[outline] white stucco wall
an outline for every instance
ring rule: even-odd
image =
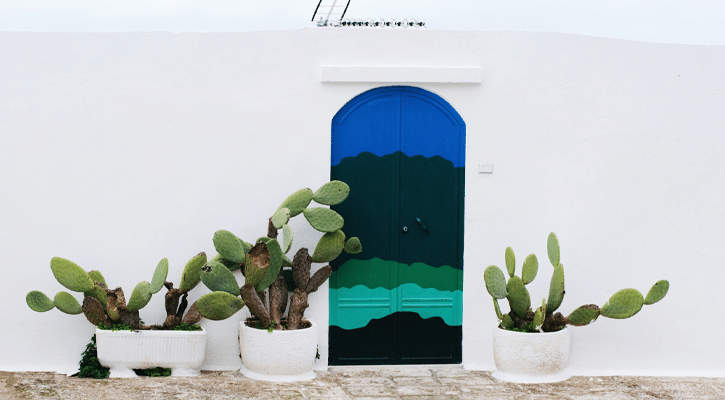
[[[655,44],[563,34],[332,29],[310,29],[280,32],[200,34],[144,33],[0,33],[0,253],[5,284],[0,296],[5,325],[0,346],[0,370],[73,370],[93,330],[82,316],[68,316],[55,310],[39,315],[25,305],[25,293],[40,289],[51,296],[61,289],[49,270],[49,258],[62,255],[87,269],[101,269],[110,285],[131,290],[138,281],[150,279],[158,259],[170,258],[170,280],[177,283],[184,263],[199,251],[215,254],[210,237],[217,229],[227,229],[250,239],[266,233],[266,219],[286,195],[301,187],[317,188],[329,178],[330,122],[337,110],[358,93],[395,82],[321,83],[322,66],[481,67],[481,83],[411,83],[444,97],[467,123],[463,362],[466,368],[492,370],[491,329],[496,319],[481,276],[486,265],[503,263],[505,246],[512,246],[520,260],[533,251],[541,259],[540,277],[530,285],[533,300],[545,296],[551,271],[546,261],[546,235],[553,230],[560,236],[568,290],[561,310],[567,313],[583,303],[603,304],[619,288],[634,287],[646,292],[657,279],[670,279],[670,295],[628,321],[601,319],[590,327],[574,328],[571,367],[578,374],[633,374],[725,376],[719,312],[725,278],[725,204],[723,199],[725,137],[725,47]],[[222,322],[203,322],[210,335],[205,369],[231,369],[239,366],[236,328],[240,317]],[[313,294],[307,316],[327,325],[327,287]],[[145,322],[161,322],[164,296],[156,295],[142,313]],[[296,246],[315,241],[316,233],[299,225]],[[493,163],[494,174],[478,174],[478,163]],[[320,352],[326,360],[326,331],[321,329]],[[202,285],[191,293],[194,300],[207,291]]]

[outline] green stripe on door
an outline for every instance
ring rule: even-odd
[[[448,266],[434,267],[421,263],[414,263],[410,265],[384,260],[375,257],[369,260],[358,260],[352,259],[345,262],[334,274],[330,282],[330,289],[343,288],[353,288],[361,284],[371,289],[382,288],[389,290],[395,287],[390,281],[397,282],[401,284],[412,283],[422,288],[430,288],[442,291],[454,291],[462,289],[462,271]],[[390,280],[390,271],[396,271],[399,277]]]

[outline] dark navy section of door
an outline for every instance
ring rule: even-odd
[[[439,96],[419,88],[396,86],[373,89],[354,98],[337,113],[332,123],[332,159],[331,178],[347,182],[352,191],[347,200],[335,208],[345,219],[345,231],[350,236],[359,236],[363,244],[363,252],[353,256],[343,253],[332,265],[335,272],[330,280],[330,365],[457,363],[461,361],[463,202],[465,157],[465,124],[455,110]]]

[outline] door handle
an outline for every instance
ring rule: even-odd
[[[416,218],[416,220],[421,227],[425,232],[425,233],[429,233],[429,231],[425,224],[423,222],[420,218]]]

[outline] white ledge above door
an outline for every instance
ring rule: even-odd
[[[354,66],[320,65],[320,79],[322,83],[347,82],[345,83],[360,82],[393,83],[430,83],[477,84],[481,83],[481,67],[477,66],[450,67],[436,66]]]

